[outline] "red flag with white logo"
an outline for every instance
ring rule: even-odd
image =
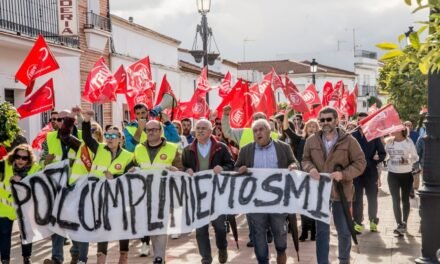
[[[128,67],[126,71],[127,85],[126,100],[131,114],[131,118],[134,118],[134,112],[133,107],[137,104],[142,103],[146,105],[150,110],[153,106],[155,91],[156,83],[152,79],[150,63],[149,56],[134,63]]]
[[[225,97],[228,95],[232,88],[231,81],[231,75],[229,71],[228,71],[225,76],[220,85],[219,86],[219,90],[218,92],[220,97],[224,98]]]
[[[391,133],[405,128],[402,124],[399,116],[397,112],[392,104],[388,104],[379,110],[363,119],[358,123],[362,129],[363,133],[368,141],[387,135]]]
[[[207,67],[205,66],[200,74],[199,78],[198,78],[196,90],[198,90],[201,92],[205,93],[205,94],[211,90],[211,88],[209,85],[207,77]]]
[[[16,73],[15,78],[24,84],[27,88],[25,94],[27,96],[32,93],[33,85],[34,80],[39,77],[58,69],[60,68],[44,39],[41,35],[39,35],[33,47]]]
[[[229,116],[230,126],[233,128],[243,128],[248,122],[251,117],[253,112],[251,102],[251,96],[247,82],[243,82],[240,78],[234,86],[228,96],[224,98],[222,102],[217,108],[218,116],[222,117],[222,111],[224,106],[231,105],[231,111]]]
[[[349,117],[350,116],[354,116],[357,111],[357,99],[358,87],[356,84],[355,87],[348,95],[348,96],[345,101],[345,110]],[[348,91],[344,92],[347,93],[347,92]]]
[[[254,108],[254,112],[261,112],[265,113],[268,117],[272,116],[277,110],[277,106],[274,94],[274,91],[272,90],[272,86],[270,83],[265,89],[263,93],[260,96],[260,100],[258,105]]]
[[[329,105],[329,103],[332,99],[333,93],[335,90],[333,87],[333,85],[331,82],[327,81],[324,85],[323,90],[322,105],[325,106]]]
[[[279,88],[283,89],[284,85],[280,76],[276,73],[274,68],[272,68],[273,77],[272,79],[273,89],[275,90]]]
[[[123,65],[120,65],[120,66],[116,72],[114,73],[114,77],[117,83],[117,88],[115,92],[117,94],[125,94],[127,90],[127,86],[126,73],[125,69]]]
[[[310,84],[302,93],[302,97],[309,107],[311,109],[317,106],[321,105],[321,101],[314,85],[312,84]]]
[[[43,143],[46,139],[47,134],[53,130],[52,124],[49,122],[46,126],[42,128],[32,142],[32,148],[36,150],[42,150],[42,145]]]
[[[191,117],[197,119],[204,118],[208,118],[210,113],[210,110],[208,105],[206,101],[206,93],[204,92],[198,92],[196,91],[191,99],[182,115],[186,117]]]
[[[83,94],[82,95],[82,99],[91,103],[103,103],[115,101],[116,99],[115,91],[118,85],[118,84],[112,73],[107,66],[103,57],[101,57],[95,64],[91,70],[87,78]]]
[[[291,106],[295,111],[300,112],[309,112],[309,107],[296,87],[293,82],[289,79],[287,75],[285,77],[285,85],[283,89],[283,91],[286,97],[289,101]]]
[[[55,105],[54,91],[53,86],[53,79],[51,78],[41,87],[37,90],[29,97],[25,101],[21,106],[17,108],[17,111],[20,115],[20,119],[53,109]]]

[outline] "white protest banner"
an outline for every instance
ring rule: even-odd
[[[17,206],[17,213],[24,243],[35,242],[56,233],[76,241],[93,242],[133,239],[149,235],[183,233],[190,232],[194,229],[205,225],[219,216],[225,214],[266,213],[299,213],[329,224],[330,217],[329,204],[331,189],[331,180],[323,174],[320,181],[313,180],[305,172],[282,169],[252,169],[245,175],[222,174],[216,175],[211,171],[203,171],[191,176],[183,172],[171,172],[162,170],[140,171],[125,174],[112,180],[93,177],[81,177],[73,187],[68,185],[68,165],[65,161],[48,166],[45,170],[24,178],[21,182],[12,184],[12,190]]]

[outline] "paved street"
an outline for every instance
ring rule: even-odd
[[[411,200],[411,211],[408,226],[408,234],[403,238],[396,238],[393,232],[395,226],[390,195],[385,175],[381,175],[383,184],[379,192],[379,216],[380,220],[378,233],[372,233],[368,231],[368,224],[365,233],[359,236],[360,254],[356,253],[354,247],[352,251],[352,263],[413,263],[420,254],[420,248],[421,238],[418,232],[420,220],[417,207],[417,200]],[[200,263],[195,236],[195,231],[189,235],[183,235],[177,240],[169,240],[166,262],[169,264],[186,263]],[[248,231],[245,216],[239,216],[236,221],[239,226],[239,250],[237,250],[232,234],[229,234],[229,263],[257,263],[252,248],[246,248]],[[289,233],[288,246],[288,263],[315,263],[315,243],[308,241],[300,243],[300,262],[296,261],[296,255]],[[32,260],[36,263],[40,263],[51,255],[51,244],[49,239],[34,244]],[[140,241],[131,241],[129,263],[152,263],[152,257],[144,258],[138,257],[137,253],[140,246]],[[16,225],[13,235],[13,257],[10,263],[21,263],[21,251],[19,245],[19,233]],[[332,263],[337,263],[337,240],[336,233],[333,226],[331,238],[331,257]],[[110,254],[108,258],[108,263],[118,263],[118,243],[111,243],[109,248]],[[96,244],[92,244],[89,249],[89,263],[96,263]],[[66,259],[65,264],[70,262],[69,246],[64,246],[64,252]],[[274,252],[273,244],[271,244],[271,263],[276,263],[276,256]],[[213,249],[214,263],[218,263],[216,250]],[[211,245],[215,247],[215,241],[211,235]]]

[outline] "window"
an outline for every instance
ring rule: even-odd
[[[100,13],[100,5],[99,0],[88,0],[88,11],[91,12],[92,12],[99,15]]]
[[[50,122],[51,112],[52,112],[50,109],[49,111],[43,112],[41,115],[41,128],[42,128]]]
[[[93,104],[92,107],[95,113],[95,118],[96,122],[100,124],[101,127],[105,127],[103,125],[103,105],[101,104]]]
[[[6,101],[12,104],[13,106],[15,103],[14,89],[5,89],[4,91],[4,95],[5,101]]]

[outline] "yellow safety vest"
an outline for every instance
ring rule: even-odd
[[[91,175],[102,177],[106,174],[103,173],[108,170],[111,174],[123,174],[127,165],[133,160],[133,153],[130,152],[122,148],[118,156],[112,161],[112,156],[111,151],[105,148],[106,144],[100,143],[94,159],[92,165],[91,169],[90,174]]]
[[[11,191],[10,180],[14,175],[13,168],[12,164],[5,160],[4,167],[5,165],[4,178],[0,183],[0,217],[5,217],[15,221],[16,217],[16,210],[15,210],[13,197]],[[28,176],[29,175],[33,174],[42,168],[36,163],[34,163],[28,172]]]
[[[69,180],[69,184],[72,184],[82,176],[86,176],[90,173],[89,172],[82,159],[81,158],[82,154],[81,150],[83,147],[87,148],[89,155],[91,159],[90,162],[93,163],[94,153],[84,144],[86,143],[82,143],[76,154],[76,157],[74,162],[71,168],[71,172]]]
[[[250,143],[254,142],[253,132],[251,128],[244,128],[242,132],[242,133],[239,144],[240,149],[246,145]],[[279,137],[278,133],[274,132],[271,132],[271,138],[274,139],[274,140],[279,138]]]
[[[127,126],[125,127],[130,134],[131,135],[134,137],[134,135],[138,127],[132,126]],[[144,132],[146,131],[142,131],[140,141],[139,143],[141,144],[145,142],[146,141],[148,137],[147,133]],[[165,137],[164,132],[164,126],[162,126],[162,137]]]
[[[58,137],[58,131],[53,131],[48,133],[46,138],[48,149],[48,153],[51,154],[55,155],[55,159],[52,161],[55,162],[61,161],[62,155],[63,154],[62,150],[61,141]],[[74,160],[76,156],[76,154],[75,150],[71,149],[69,149],[68,156],[69,160]],[[82,139],[82,131],[78,130],[78,135],[79,139]]]
[[[134,158],[136,162],[142,170],[153,169],[161,169],[168,166],[171,166],[178,150],[177,144],[166,142],[165,145],[160,148],[152,163],[151,161],[147,149],[144,144],[138,144],[135,149]]]

